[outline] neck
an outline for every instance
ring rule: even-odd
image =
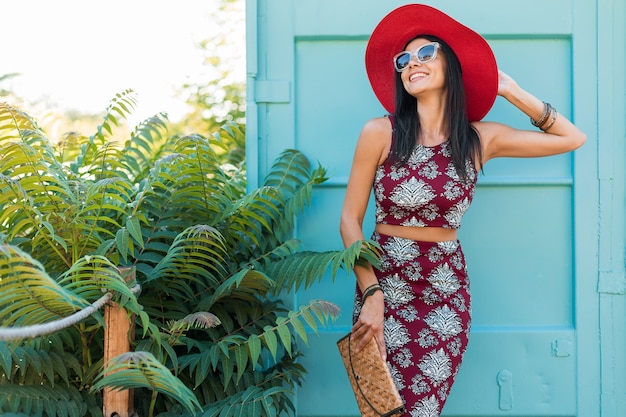
[[[445,104],[441,96],[431,96],[431,99],[419,99],[417,105],[418,111],[417,115],[420,121],[420,135],[417,142],[427,147],[437,145],[446,141],[448,136],[447,127],[445,123]]]

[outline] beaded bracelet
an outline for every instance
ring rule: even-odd
[[[536,121],[531,117],[530,120],[532,124],[536,127],[540,128],[547,120],[553,108],[552,107],[549,103],[545,102],[544,103],[544,110],[542,115],[540,119]]]
[[[547,132],[554,124],[556,120],[558,114],[556,110],[557,109],[551,108],[551,112],[552,116],[550,121],[548,125],[545,127],[540,127],[541,130],[545,132]]]
[[[363,291],[363,293],[361,303],[364,304],[365,300],[376,292],[378,291],[382,291],[382,287],[378,284],[372,284]]]

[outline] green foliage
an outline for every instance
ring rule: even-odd
[[[4,384],[0,387],[0,410],[7,410],[2,413],[2,417],[17,416],[61,416],[78,417],[86,415],[102,415],[102,409],[96,402],[94,398],[84,391],[80,391],[72,386],[66,387],[57,387],[50,385],[30,385]]]
[[[281,295],[314,285],[329,270],[333,278],[341,268],[351,269],[359,260],[377,263],[377,249],[372,242],[358,242],[344,251],[306,252],[292,236],[296,218],[310,202],[314,187],[327,179],[322,166],[313,167],[302,153],[288,149],[278,156],[260,188],[247,192],[244,161],[228,150],[245,137],[243,126],[228,122],[212,134],[168,135],[166,118],[159,114],[140,123],[127,140],[115,140],[114,132],[136,103],[131,90],[114,97],[94,135],[68,134],[55,144],[25,111],[0,103],[0,338],[8,326],[51,326],[87,309],[107,293],[137,318],[132,351],[103,364],[104,323],[100,311],[73,325],[49,332],[44,336],[15,341],[0,341],[0,412],[41,416],[74,416],[99,415],[104,388],[135,389],[135,406],[140,415],[253,416],[293,415],[296,411],[291,399],[295,388],[303,382],[306,371],[299,363],[299,342],[306,343],[308,335],[338,316],[338,307],[321,299],[291,310],[284,306]]]
[[[245,44],[245,33],[242,29],[245,25],[245,2],[238,0],[220,0],[212,2],[216,12],[211,15],[212,24],[221,29],[198,43],[197,48],[203,59],[203,80],[182,84],[179,94],[190,107],[183,121],[178,123],[177,130],[196,132],[215,131],[227,121],[243,124],[245,120],[245,75],[245,62],[244,51],[241,46]],[[226,160],[235,159],[242,159],[245,151],[245,140],[237,135],[229,148],[229,155],[225,155]]]

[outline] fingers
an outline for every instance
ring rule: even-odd
[[[355,348],[358,353],[370,341],[372,337],[376,337],[381,353],[385,353],[384,344],[384,300],[382,291],[377,291],[369,296],[363,305],[357,320],[352,328],[352,341],[355,341]]]
[[[355,351],[358,352],[362,350],[372,338],[374,338],[382,358],[385,361],[387,356],[386,351],[386,346],[384,340],[384,327],[380,326],[375,329],[374,327],[366,325],[360,322],[358,322],[352,327],[351,338],[355,346]]]
[[[355,351],[358,352],[369,342],[370,338],[374,336],[374,332],[368,332],[368,326],[363,325],[358,322],[353,326],[351,333],[352,342],[356,342],[355,347]]]
[[[373,337],[378,347],[381,357],[385,362],[387,358],[386,350],[386,346],[384,340],[384,336],[382,333],[378,335],[374,335],[366,334],[362,336],[358,337],[353,333],[351,336],[353,344],[355,342],[355,352],[360,352],[370,341]]]
[[[376,341],[378,345],[379,350],[381,357],[385,362],[387,357],[386,350],[386,346],[384,340],[384,336],[380,336],[382,337],[376,337]]]

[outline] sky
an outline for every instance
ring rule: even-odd
[[[22,75],[0,82],[0,89],[7,89],[30,102],[44,101],[61,109],[75,109],[85,113],[99,113],[104,111],[115,94],[131,88],[137,93],[139,103],[132,115],[140,121],[163,110],[174,120],[184,112],[184,102],[174,93],[184,82],[201,80],[208,75],[202,65],[203,55],[197,43],[221,30],[215,22],[218,3],[214,0],[113,0],[102,1],[60,0],[15,0],[3,3],[0,27],[1,50],[0,61],[0,75],[18,73]],[[244,48],[245,36],[242,26],[239,35],[241,47],[228,49],[238,51],[237,60],[243,60],[245,66]],[[245,68],[235,74],[245,79]]]

